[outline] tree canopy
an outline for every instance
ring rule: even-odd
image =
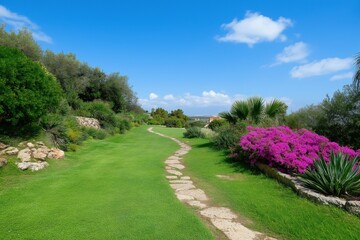
[[[61,90],[54,76],[47,71],[39,62],[35,62],[24,55],[21,51],[17,49],[0,46],[0,122],[3,127],[11,125],[23,125],[37,121],[42,116],[53,109],[56,109],[61,99]]]

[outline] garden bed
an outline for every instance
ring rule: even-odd
[[[342,198],[331,196],[327,196],[314,191],[304,186],[298,178],[285,173],[283,173],[262,163],[256,163],[257,168],[264,173],[269,176],[274,178],[280,182],[290,187],[299,195],[306,198],[318,203],[326,205],[333,205],[340,208],[344,209],[349,212],[359,217],[360,217],[360,201],[353,200],[349,200]]]

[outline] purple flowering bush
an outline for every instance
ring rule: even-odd
[[[357,152],[347,147],[342,147],[338,144],[330,141],[326,137],[315,134],[305,129],[294,131],[284,125],[279,127],[261,128],[248,127],[249,133],[240,139],[240,146],[246,153],[250,155],[250,160],[252,164],[260,161],[283,172],[294,173],[304,173],[308,166],[313,166],[313,162],[321,156],[327,161],[329,160],[331,152],[336,153],[342,152],[348,155],[351,159],[356,156],[360,156],[360,148]]]

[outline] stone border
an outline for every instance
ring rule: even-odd
[[[190,146],[174,138],[153,131],[151,127],[147,131],[175,141],[181,148],[165,160],[165,169],[168,174],[166,177],[168,180],[170,185],[175,191],[176,197],[181,201],[200,210],[199,212],[201,216],[208,220],[230,240],[277,240],[267,236],[259,232],[254,231],[247,228],[241,224],[237,215],[228,208],[216,206],[212,206],[206,193],[201,189],[196,187],[189,176],[183,176],[182,171],[185,167],[181,161],[183,156],[191,150]]]
[[[290,187],[299,195],[315,202],[325,205],[333,205],[339,208],[344,209],[353,214],[360,217],[360,201],[350,201],[342,198],[331,196],[326,196],[322,194],[316,192],[304,186],[298,178],[281,172],[262,163],[255,163],[256,167],[261,171],[267,175],[277,180],[283,184]]]

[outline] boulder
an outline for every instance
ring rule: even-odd
[[[2,167],[6,165],[7,164],[7,160],[4,158],[0,158],[0,167]]]
[[[56,148],[51,148],[47,156],[48,158],[55,159],[63,159],[65,154],[64,155],[64,151],[61,150]]]
[[[0,142],[0,150],[3,150],[9,147],[10,146]]]
[[[25,145],[29,148],[34,148],[35,146],[33,143],[29,142]]]
[[[19,152],[18,148],[14,147],[9,147],[7,148],[0,153],[10,155],[15,155]]]
[[[29,162],[31,159],[31,150],[28,148],[27,148],[20,150],[18,153],[17,158],[18,158],[23,162]]]
[[[29,169],[33,171],[37,171],[42,169],[48,166],[49,164],[46,162],[19,162],[17,163],[16,163],[19,169],[24,170]]]
[[[91,118],[81,117],[77,116],[76,119],[80,126],[82,126],[91,128],[100,129],[101,127],[99,121],[97,119]]]
[[[346,210],[353,214],[358,215],[356,216],[360,217],[360,201],[347,201],[345,206]]]
[[[40,147],[39,149],[35,149],[32,154],[33,158],[40,160],[45,161],[45,160],[47,156],[47,152],[42,151],[42,150]]]

